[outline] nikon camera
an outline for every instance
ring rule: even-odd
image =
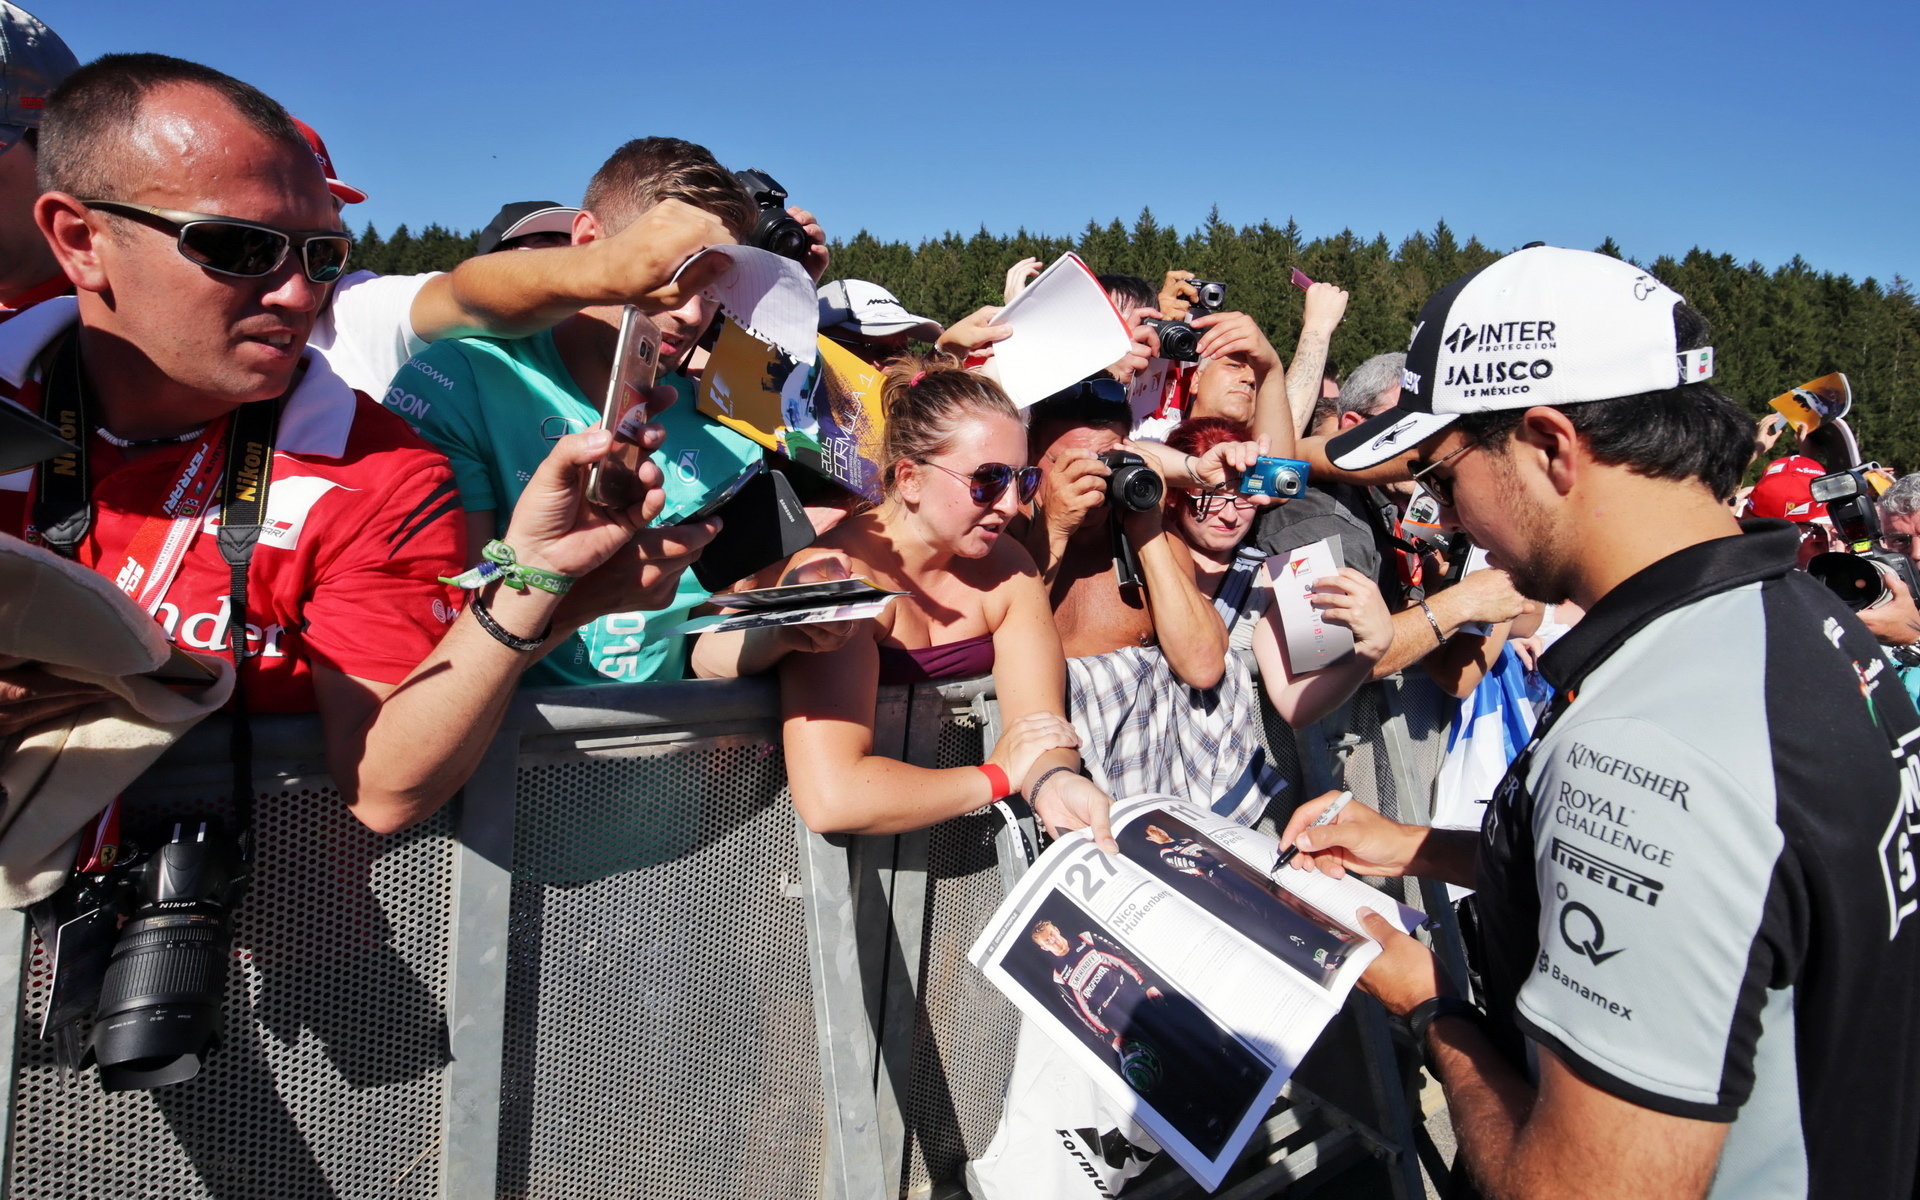
[[[1877,499],[1865,476],[1866,466],[1817,477],[1811,484],[1812,499],[1826,505],[1838,539],[1848,545],[1850,551],[1835,551],[1816,555],[1806,564],[1809,573],[1824,584],[1855,612],[1875,607],[1892,597],[1890,579],[1902,580],[1916,600],[1920,600],[1920,579],[1908,557],[1888,551],[1882,543]]]
[[[1144,582],[1137,556],[1124,531],[1123,518],[1126,513],[1148,511],[1162,502],[1166,486],[1160,476],[1141,456],[1125,450],[1111,449],[1097,456],[1109,469],[1106,499],[1118,587],[1142,588]]]
[[[755,204],[758,214],[755,226],[747,240],[748,244],[803,263],[812,243],[803,228],[785,209],[789,193],[768,174],[757,170],[743,170],[735,173]]]
[[[236,844],[212,820],[176,825],[170,841],[115,868],[110,880],[131,893],[132,913],[111,950],[89,1044],[105,1091],[145,1089],[183,1082],[198,1075],[209,1052],[220,1045],[224,1036],[223,1007],[230,959],[233,908],[245,887],[245,867]]]

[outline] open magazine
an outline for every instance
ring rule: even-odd
[[[1008,897],[970,951],[970,959],[1204,1187],[1217,1188],[1291,1075],[1380,948],[1359,931],[1358,909],[1372,908],[1411,933],[1426,917],[1362,882],[1289,869],[1274,873],[1277,840],[1170,796],[1148,795],[1117,803],[1111,816],[1121,854],[1109,857],[1081,830],[1056,841]]]

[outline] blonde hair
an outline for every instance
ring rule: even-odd
[[[949,450],[956,426],[966,415],[1002,415],[1019,422],[1020,412],[997,384],[984,376],[962,369],[949,357],[903,356],[885,364],[882,399],[885,422],[881,446],[884,463],[881,481],[889,494],[895,489],[897,466],[902,460],[921,461]]]

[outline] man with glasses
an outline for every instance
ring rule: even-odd
[[[33,15],[11,4],[0,2],[0,320],[49,297],[67,294],[72,289],[34,223],[33,204],[37,196],[35,140],[47,99],[60,82],[79,65],[64,42]]]
[[[1557,695],[1542,724],[1495,791],[1478,832],[1402,826],[1357,803],[1324,828],[1307,829],[1325,802],[1303,804],[1285,832],[1303,868],[1439,878],[1477,888],[1483,1009],[1463,999],[1426,949],[1369,914],[1365,930],[1385,947],[1361,982],[1406,1024],[1444,1088],[1467,1172],[1492,1196],[1911,1196],[1920,1139],[1920,835],[1920,719],[1859,621],[1794,563],[1796,532],[1781,522],[1737,523],[1727,505],[1752,455],[1752,418],[1714,389],[1705,322],[1660,280],[1633,264],[1598,254],[1535,245],[1447,285],[1419,313],[1398,406],[1330,443],[1335,463],[1361,469],[1412,449],[1430,490],[1532,599],[1578,602],[1587,613],[1539,662]]]
[[[113,580],[180,645],[241,663],[235,706],[242,714],[318,711],[332,776],[353,815],[375,831],[391,832],[431,815],[476,766],[518,675],[610,573],[563,601],[561,592],[613,555],[646,557],[632,532],[650,513],[582,514],[574,484],[607,438],[572,438],[542,463],[506,538],[520,591],[498,583],[458,596],[439,581],[467,563],[456,492],[444,459],[373,402],[352,392],[305,344],[348,251],[319,167],[284,109],[252,87],[198,64],[146,54],[107,56],[73,73],[51,99],[39,148],[38,227],[78,294],[44,301],[0,327],[0,394],[52,420],[77,447],[59,459],[0,478],[0,530],[70,557]],[[49,684],[29,667],[0,672],[0,718],[33,710]]]

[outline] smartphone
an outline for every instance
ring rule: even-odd
[[[758,475],[767,468],[763,457],[751,462],[729,482],[713,492],[695,511],[686,515],[663,515],[654,522],[655,527],[701,521],[719,511]]]
[[[758,471],[717,511],[724,525],[714,539],[705,546],[690,570],[708,592],[719,592],[810,545],[817,535],[789,480],[778,471]]]
[[[1298,268],[1293,268],[1291,274],[1291,282],[1304,291],[1312,287],[1315,282]]]
[[[610,508],[626,508],[639,500],[642,492],[636,473],[650,454],[637,443],[641,428],[649,418],[649,395],[658,378],[661,335],[657,327],[630,304],[624,309],[614,357],[614,367],[602,405],[601,425],[615,434],[613,444],[604,458],[589,469],[588,498],[593,503]]]

